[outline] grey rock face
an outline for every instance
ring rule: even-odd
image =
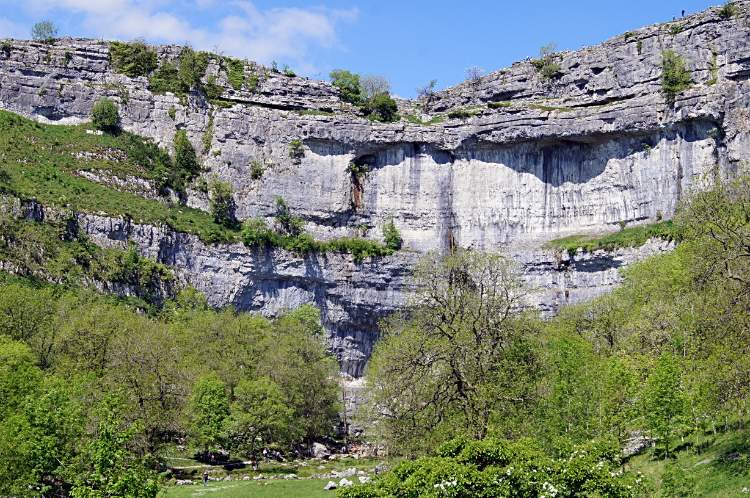
[[[170,148],[176,130],[184,128],[197,151],[204,151],[202,138],[213,118],[210,148],[201,154],[204,167],[234,186],[237,218],[272,215],[277,195],[283,197],[317,240],[359,233],[365,225],[367,238],[379,239],[384,222],[392,216],[410,252],[358,264],[340,253],[299,258],[284,251],[257,251],[237,244],[206,246],[195,237],[85,213],[79,219],[82,228],[101,244],[120,244],[129,237],[137,241],[143,253],[183,269],[185,280],[206,293],[213,304],[228,304],[269,314],[310,301],[320,307],[331,345],[347,374],[360,376],[377,334],[377,321],[403,304],[406,271],[422,251],[455,247],[510,251],[524,267],[529,281],[540,289],[531,299],[548,311],[605,292],[619,281],[618,267],[671,247],[654,242],[641,249],[570,257],[539,249],[543,241],[569,235],[615,231],[622,220],[636,225],[672,216],[683,194],[718,164],[720,174],[729,174],[748,157],[750,108],[750,1],[738,1],[742,15],[723,20],[714,8],[665,25],[653,25],[618,36],[590,48],[557,54],[560,76],[544,81],[531,63],[524,62],[415,101],[399,101],[400,112],[427,121],[440,117],[444,121],[422,126],[403,120],[393,124],[370,123],[358,110],[340,101],[338,89],[329,83],[290,77],[246,61],[245,84],[233,89],[219,61],[211,59],[206,75],[224,88],[222,98],[235,104],[227,109],[210,105],[199,91],[182,98],[149,92],[147,77],[130,78],[111,70],[108,42],[65,37],[52,46],[14,39],[11,52],[0,52],[0,107],[45,122],[74,124],[88,121],[92,105],[105,96],[118,104],[122,127]],[[692,86],[669,103],[661,91],[661,54],[670,49],[681,55],[691,71]],[[182,49],[176,46],[153,46],[161,60],[176,61]],[[208,210],[208,198],[196,190],[189,190],[188,205]],[[149,195],[149,183],[132,180],[116,187]],[[371,171],[355,182],[348,169],[351,161]],[[290,141],[302,140],[304,157],[289,157]],[[449,119],[446,112],[461,109],[474,113],[470,118]],[[255,164],[263,167],[262,177],[253,179],[250,171]],[[506,102],[496,109],[487,103]]]

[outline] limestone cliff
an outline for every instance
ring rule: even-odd
[[[365,224],[369,238],[380,238],[383,223],[392,215],[408,249],[391,257],[355,263],[348,256],[331,254],[298,258],[282,250],[259,251],[236,244],[205,246],[195,237],[129,221],[81,213],[80,225],[104,245],[134,238],[145,254],[182,268],[188,281],[208,294],[212,302],[267,312],[313,300],[322,310],[323,321],[345,372],[360,376],[377,332],[376,322],[402,303],[405,272],[421,251],[455,246],[488,250],[506,248],[525,266],[529,280],[543,290],[535,298],[546,310],[606,291],[618,282],[617,267],[657,251],[669,250],[668,244],[653,243],[643,248],[571,257],[539,249],[543,241],[571,234],[615,231],[619,222],[640,223],[673,215],[681,195],[701,175],[716,167],[726,175],[746,158],[750,137],[750,2],[739,1],[740,14],[726,20],[716,7],[669,24],[646,26],[584,50],[558,53],[559,75],[545,80],[531,62],[517,62],[511,67],[415,101],[399,101],[399,114],[411,116],[392,124],[372,123],[357,109],[340,101],[338,89],[329,83],[288,76],[245,61],[245,84],[234,89],[220,56],[212,57],[202,81],[222,85],[224,106],[211,105],[197,88],[185,98],[150,93],[148,77],[130,78],[111,69],[108,41],[62,38],[52,46],[14,39],[10,50],[0,52],[0,107],[44,122],[73,123],[88,120],[93,103],[106,95],[118,102],[122,127],[170,147],[176,130],[184,129],[198,150],[204,150],[203,137],[212,122],[210,144],[202,158],[204,166],[234,186],[238,219],[271,213],[276,196],[282,196],[307,223],[306,230],[318,239],[354,234]],[[662,54],[669,49],[681,55],[691,69],[692,86],[669,103],[661,91]],[[160,61],[177,59],[182,49],[176,46],[152,46]],[[197,190],[189,190],[189,204],[207,210],[208,199]],[[355,182],[348,169],[350,162],[370,167],[370,172]],[[295,159],[288,154],[291,140],[302,140],[305,155]],[[461,109],[471,116],[450,119],[448,113]],[[263,168],[262,177],[250,175],[253,163]]]

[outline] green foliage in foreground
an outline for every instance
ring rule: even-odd
[[[74,497],[125,496],[154,497],[163,481],[155,465],[177,438],[186,438],[190,447],[226,448],[242,459],[257,458],[260,447],[276,448],[288,456],[291,442],[310,444],[312,437],[329,435],[338,421],[336,363],[326,352],[317,309],[309,305],[281,313],[274,321],[229,309],[218,311],[207,308],[205,296],[187,288],[152,318],[92,291],[35,282],[1,273],[0,294],[0,426],[0,495],[26,497],[59,494],[69,490]],[[265,424],[258,433],[246,424],[258,418],[258,407],[248,401],[270,396],[273,404],[262,405],[264,410],[273,408],[283,415],[283,431],[268,413],[260,414]],[[255,447],[246,444],[248,433],[255,437]]]
[[[413,298],[401,313],[388,319],[369,363],[366,407],[373,436],[388,443],[390,450],[405,455],[434,455],[434,448],[458,434],[471,439],[537,437],[549,448],[561,434],[578,443],[612,435],[622,441],[639,435],[652,445],[651,459],[682,460],[704,452],[720,431],[746,427],[750,393],[750,352],[747,339],[750,329],[747,310],[750,305],[750,264],[746,255],[750,240],[750,172],[744,169],[726,181],[713,175],[685,196],[673,225],[659,224],[670,232],[678,226],[682,243],[673,251],[627,267],[622,285],[608,295],[563,308],[558,316],[547,321],[521,314],[523,297],[528,291],[513,271],[503,271],[502,255],[482,255],[464,251],[424,256],[415,270]],[[704,475],[682,462],[663,476],[660,492],[677,497],[675,489],[697,488],[691,476]],[[746,456],[724,475],[737,486],[750,476]],[[732,451],[742,453],[747,446],[747,428]],[[726,488],[725,496],[737,495],[743,487]],[[650,464],[644,455],[640,465]]]
[[[339,498],[431,497],[449,496],[498,497],[506,496],[545,497],[604,496],[615,498],[646,496],[647,482],[639,473],[623,473],[620,468],[619,443],[611,437],[578,446],[565,442],[545,452],[536,441],[525,439],[515,442],[490,438],[479,441],[456,439],[443,444],[438,450],[438,457],[402,462],[375,482],[355,487],[341,488],[336,492]]]
[[[604,237],[592,239],[584,235],[575,235],[550,241],[544,246],[551,249],[568,252],[571,256],[577,254],[579,249],[589,252],[600,250],[606,250],[610,251],[625,247],[640,247],[652,238],[660,238],[668,241],[680,239],[680,229],[672,220],[649,225],[625,229]]]

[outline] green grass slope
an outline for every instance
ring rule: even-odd
[[[153,185],[151,194],[156,194],[158,185],[169,172],[163,163],[165,152],[158,149],[150,140],[125,132],[99,135],[87,133],[89,125],[76,126],[44,125],[21,117],[6,111],[0,111],[0,187],[0,191],[25,199],[34,199],[44,205],[68,208],[76,212],[123,216],[139,223],[167,226],[176,231],[199,235],[205,242],[232,241],[239,232],[216,223],[209,213],[182,205],[173,205],[158,199],[144,197],[142,192],[133,191],[134,179],[146,179]],[[101,181],[85,178],[84,174],[96,175]]]

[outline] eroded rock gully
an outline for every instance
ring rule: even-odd
[[[111,218],[81,213],[79,225],[102,245],[121,244],[128,238],[136,241],[144,254],[181,268],[185,279],[208,295],[212,304],[226,304],[266,313],[312,301],[321,308],[330,343],[347,374],[360,376],[377,335],[377,321],[403,303],[404,275],[422,251],[452,247],[508,250],[523,266],[530,282],[540,289],[532,299],[548,310],[605,292],[617,284],[619,266],[671,248],[671,244],[653,241],[641,248],[570,256],[540,249],[543,241],[572,234],[603,233],[617,230],[619,221],[638,224],[672,216],[683,192],[710,170],[729,175],[748,157],[750,109],[750,2],[740,1],[740,15],[724,20],[714,8],[671,23],[644,27],[581,51],[559,53],[560,77],[543,81],[532,64],[525,61],[416,101],[399,101],[400,113],[427,122],[439,116],[444,121],[422,126],[403,120],[390,124],[372,123],[339,99],[339,91],[329,83],[288,76],[248,61],[245,86],[234,90],[217,59],[211,59],[206,74],[225,89],[222,99],[236,104],[230,107],[211,106],[197,90],[184,98],[150,93],[146,77],[129,78],[110,69],[108,41],[62,38],[51,46],[13,39],[11,51],[0,52],[0,107],[50,124],[88,121],[93,104],[105,95],[118,103],[122,127],[170,147],[176,130],[184,129],[198,151],[204,151],[202,137],[213,117],[212,142],[202,158],[204,166],[234,186],[237,218],[271,214],[277,195],[307,221],[306,231],[319,239],[356,234],[365,224],[368,238],[380,238],[383,223],[392,215],[408,249],[390,257],[354,263],[348,255],[330,254],[299,258],[285,251],[249,249],[240,244],[204,245],[196,237]],[[680,54],[690,68],[693,86],[668,103],[661,91],[661,54],[668,49]],[[182,49],[176,46],[153,46],[160,59],[175,60]],[[198,191],[190,191],[187,204],[207,210],[209,200]],[[297,160],[287,154],[291,140],[302,140],[305,155]],[[350,161],[371,169],[354,183],[348,168]],[[448,119],[445,113],[459,108],[475,114],[466,119]],[[250,172],[254,161],[263,167],[262,177],[253,179]],[[247,88],[250,75],[258,76],[257,88]],[[503,101],[502,107],[488,108],[487,103]]]

